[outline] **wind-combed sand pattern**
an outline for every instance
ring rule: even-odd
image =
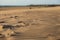
[[[1,27],[0,28],[1,29],[0,32],[1,30],[0,35],[2,34],[6,36],[7,37],[1,37],[0,40],[60,40],[60,7],[55,7],[41,8],[36,7],[38,8],[34,8],[30,9],[26,7],[27,8],[6,8],[4,9],[3,7],[3,11],[1,7],[0,10],[1,8],[0,13],[0,23]],[[6,28],[6,26],[7,26],[7,27]],[[3,27],[3,28],[2,29],[2,27]],[[13,35],[12,36],[12,34],[13,34]]]

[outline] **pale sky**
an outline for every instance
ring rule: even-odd
[[[25,5],[36,4],[60,4],[60,0],[0,0],[0,5]]]

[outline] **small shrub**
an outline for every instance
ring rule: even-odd
[[[17,18],[19,16],[14,16],[14,18]]]
[[[5,21],[0,21],[0,23],[5,23]]]
[[[14,18],[12,16],[9,18]]]
[[[3,29],[13,29],[14,27],[15,26],[9,25],[3,25]]]
[[[9,18],[17,18],[19,16],[12,16]]]
[[[23,23],[23,21],[19,21],[18,23]]]

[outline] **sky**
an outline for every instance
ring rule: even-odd
[[[25,5],[36,4],[60,4],[60,0],[0,0],[0,5]]]

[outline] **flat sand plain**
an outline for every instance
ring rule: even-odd
[[[60,40],[60,7],[51,7],[41,8],[35,7],[37,8],[30,8],[32,9],[25,7],[26,8],[21,7],[23,8],[15,7],[17,8],[0,8],[0,25],[19,25],[22,27],[16,28],[15,32],[16,31],[20,33],[21,34],[14,36],[10,36],[12,37],[7,38],[3,37],[5,38],[0,38],[0,40]]]

